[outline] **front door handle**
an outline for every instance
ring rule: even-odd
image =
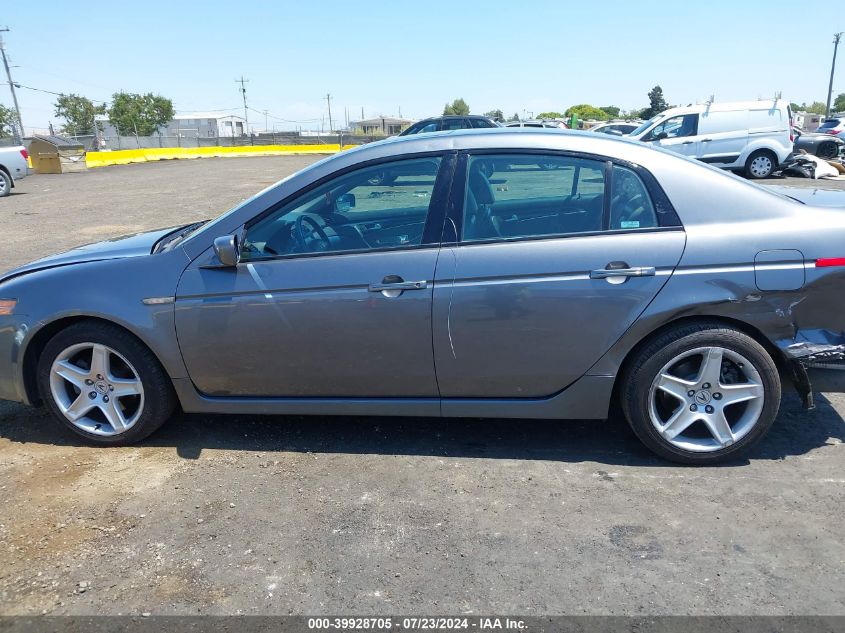
[[[627,267],[623,268],[608,268],[590,271],[590,279],[606,279],[616,277],[636,277],[655,276],[657,270],[653,267]]]
[[[425,289],[427,286],[427,281],[423,280],[419,281],[406,281],[401,277],[397,275],[389,275],[384,278],[381,283],[373,283],[368,286],[368,292],[381,292],[384,296],[392,298],[401,295],[404,291]]]
[[[685,141],[680,144],[686,145],[688,144],[692,144],[695,142],[693,141]]]

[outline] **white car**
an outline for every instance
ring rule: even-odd
[[[12,189],[15,185],[15,181],[27,176],[29,171],[28,164],[28,151],[22,146],[14,146],[12,147],[0,147],[0,197],[4,197],[10,195]]]
[[[609,122],[599,123],[588,130],[590,132],[621,136],[630,134],[634,131],[641,125],[641,121],[634,122],[626,121],[611,121]]]
[[[845,136],[845,117],[833,117],[824,121],[817,130],[817,132],[833,135],[841,135]]]
[[[674,108],[664,111],[641,125],[629,137],[656,145],[725,169],[742,170],[749,178],[766,178],[792,153],[794,137],[791,125],[791,112],[787,101],[781,100],[713,103]]]
[[[567,125],[561,121],[548,119],[550,120],[532,120],[512,121],[504,123],[504,127],[542,128],[563,129],[568,129]]]

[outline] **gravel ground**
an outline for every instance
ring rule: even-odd
[[[265,417],[179,415],[140,447],[104,449],[84,447],[40,410],[0,401],[0,614],[253,614],[352,613],[691,614],[845,614],[845,550],[841,520],[845,475],[845,396],[820,396],[818,410],[804,413],[795,397],[786,397],[775,427],[746,462],[723,467],[685,468],[668,465],[645,452],[622,422]],[[33,176],[21,182],[14,196],[0,201],[0,270],[90,240],[214,215],[315,159],[311,156],[183,161],[113,167],[64,176]]]

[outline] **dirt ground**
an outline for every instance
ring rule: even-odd
[[[845,485],[845,396],[820,395],[816,412],[804,412],[795,397],[787,396],[772,432],[743,463],[711,468],[678,468],[652,457],[621,422],[216,416],[180,415],[139,447],[104,449],[85,447],[41,410],[0,401],[0,614],[315,614],[478,613],[563,614],[845,614],[845,543],[842,520]],[[74,175],[32,176],[20,182],[13,196],[0,201],[0,270],[95,239],[212,216],[317,158],[313,156],[182,161],[105,168]]]

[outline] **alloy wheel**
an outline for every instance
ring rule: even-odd
[[[55,358],[50,371],[50,388],[53,399],[62,414],[75,426],[89,433],[104,436],[113,436],[121,434],[133,427],[141,416],[144,406],[144,389],[139,374],[126,358],[106,345],[95,343],[80,343],[67,348]]]
[[[759,372],[744,356],[730,349],[715,346],[697,348],[683,352],[665,364],[657,374],[650,388],[648,402],[650,422],[665,441],[682,450],[696,452],[711,452],[727,448],[747,435],[759,421],[765,401],[765,389]]]

